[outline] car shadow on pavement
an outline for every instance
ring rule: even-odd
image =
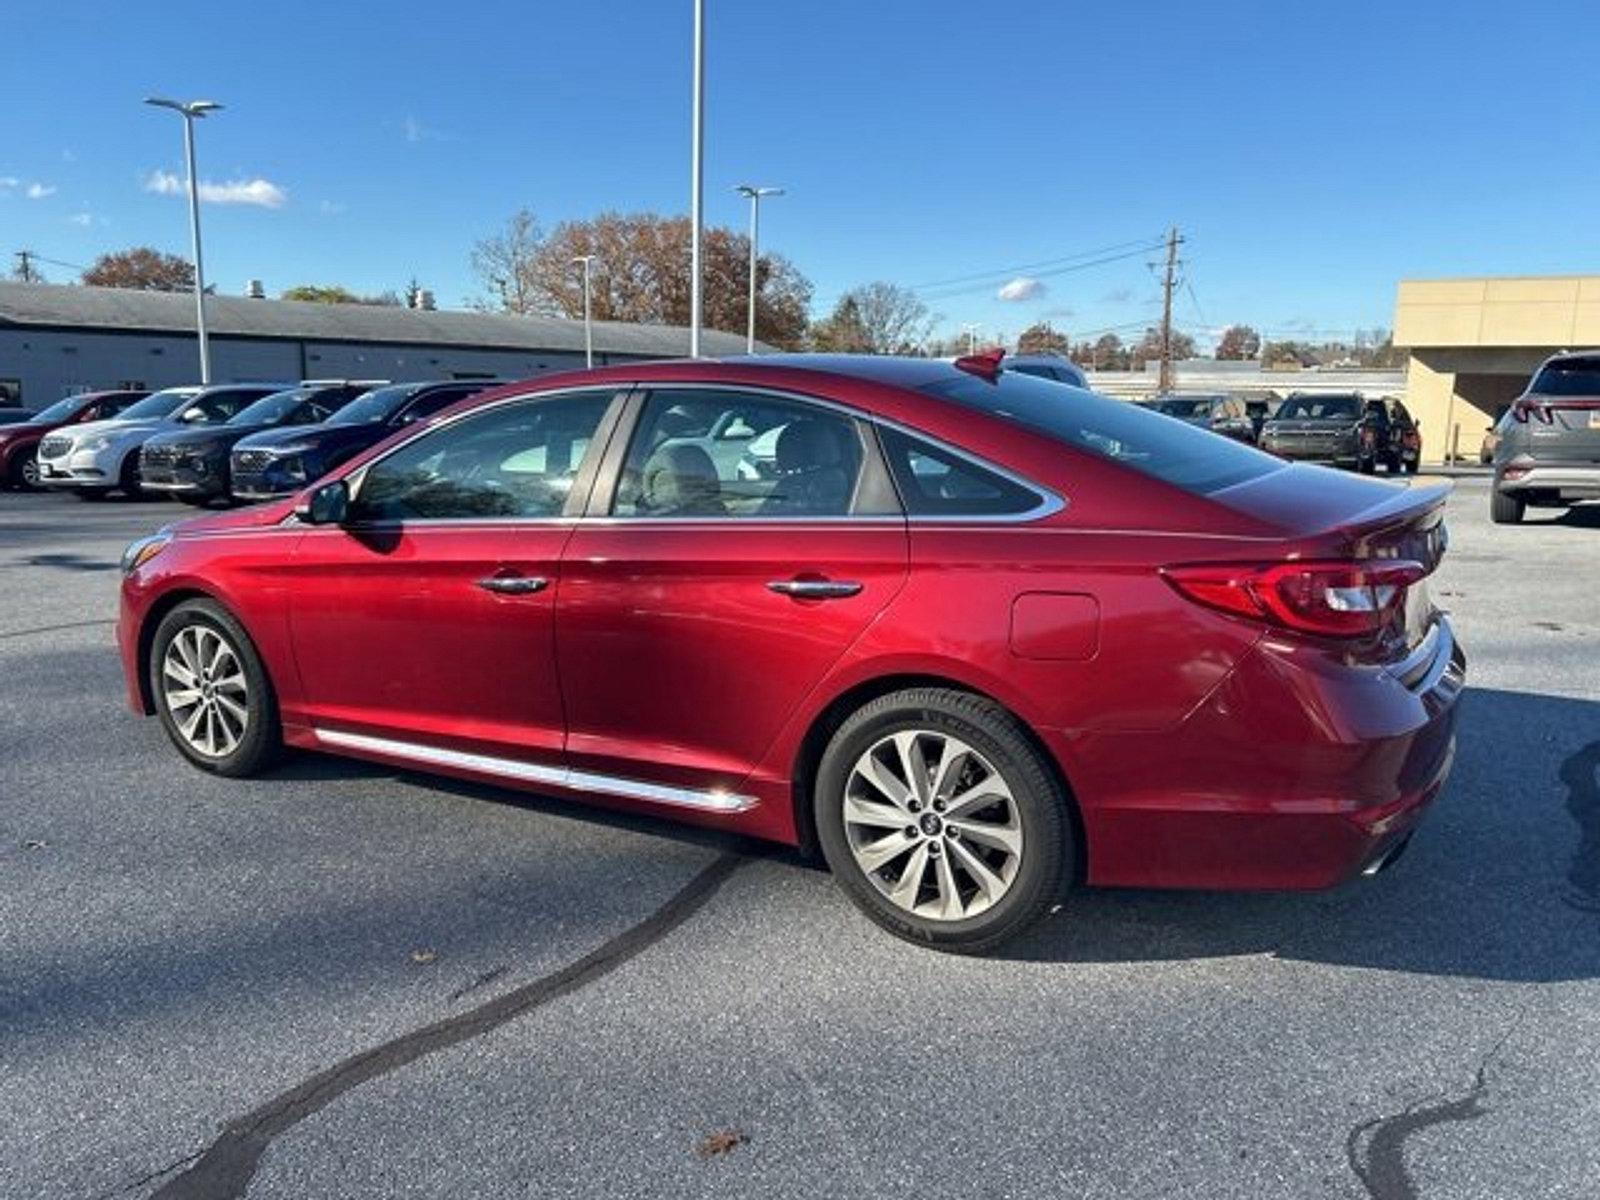
[[[1403,857],[1385,873],[1322,893],[1227,893],[1090,890],[1079,893],[1054,917],[1001,952],[1010,959],[1082,963],[1128,963],[1265,954],[1285,959],[1413,973],[1525,982],[1600,978],[1600,703],[1527,693],[1470,688],[1463,698],[1456,760],[1449,783]]]

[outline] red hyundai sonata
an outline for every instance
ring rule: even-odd
[[[951,362],[818,356],[639,364],[554,376],[481,394],[380,444],[293,499],[187,521],[128,548],[118,634],[132,707],[159,716],[180,752],[200,768],[235,777],[261,770],[285,744],[625,806],[820,850],[852,900],[895,934],[953,950],[982,951],[1019,932],[1074,884],[1220,888],[1318,888],[1383,867],[1398,854],[1449,770],[1464,658],[1425,584],[1444,552],[1444,484],[1397,485],[1283,461],[1153,412],[1006,368],[995,354]]]

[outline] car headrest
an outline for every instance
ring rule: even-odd
[[[644,506],[653,511],[689,510],[714,506],[720,502],[720,482],[713,460],[701,446],[687,443],[663,445],[652,454],[643,471],[642,488]]]
[[[797,420],[787,425],[780,433],[775,446],[775,466],[780,475],[840,466],[846,457],[836,429],[821,422],[809,420]]]

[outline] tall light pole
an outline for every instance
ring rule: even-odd
[[[595,257],[592,253],[572,258],[573,264],[581,264],[583,273],[583,310],[586,364],[587,369],[593,367],[593,348],[591,302],[591,265]]]
[[[170,109],[180,114],[184,121],[186,163],[194,271],[194,286],[201,379],[202,385],[211,383],[210,360],[204,301],[205,288],[202,255],[193,122],[223,107],[219,104],[206,100],[183,102],[157,97],[148,97],[145,102],[151,105]]]
[[[747,355],[754,355],[757,311],[757,279],[760,201],[765,196],[782,196],[785,189],[746,184],[737,186],[734,190],[751,201],[748,307],[747,322]]]
[[[977,323],[969,323],[963,326],[968,338],[968,353],[973,355],[976,351],[976,332],[981,328],[981,324]]]
[[[694,22],[691,176],[691,279],[690,358],[698,358],[700,354],[703,312],[702,279],[704,51],[704,0],[694,0]]]

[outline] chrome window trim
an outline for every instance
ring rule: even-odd
[[[361,734],[313,727],[312,733],[319,743],[338,748],[368,751],[436,765],[474,771],[510,779],[586,792],[596,792],[703,811],[733,814],[749,810],[757,804],[755,797],[729,792],[686,788],[608,775],[566,767],[557,767]]]
[[[586,521],[656,525],[672,522],[725,524],[740,528],[759,523],[830,523],[892,520],[897,523],[914,524],[967,525],[1022,524],[1041,520],[1065,509],[1070,502],[1054,490],[915,427],[828,398],[764,385],[705,383],[673,380],[658,384],[643,380],[633,385],[648,398],[657,391],[728,391],[749,394],[753,392],[781,399],[813,404],[837,412],[871,428],[886,427],[927,443],[982,470],[988,471],[1037,496],[1040,502],[1032,509],[1016,514],[929,514],[918,516],[905,513],[890,518],[880,514],[858,516],[741,518],[720,516],[669,518],[606,515],[582,518]]]

